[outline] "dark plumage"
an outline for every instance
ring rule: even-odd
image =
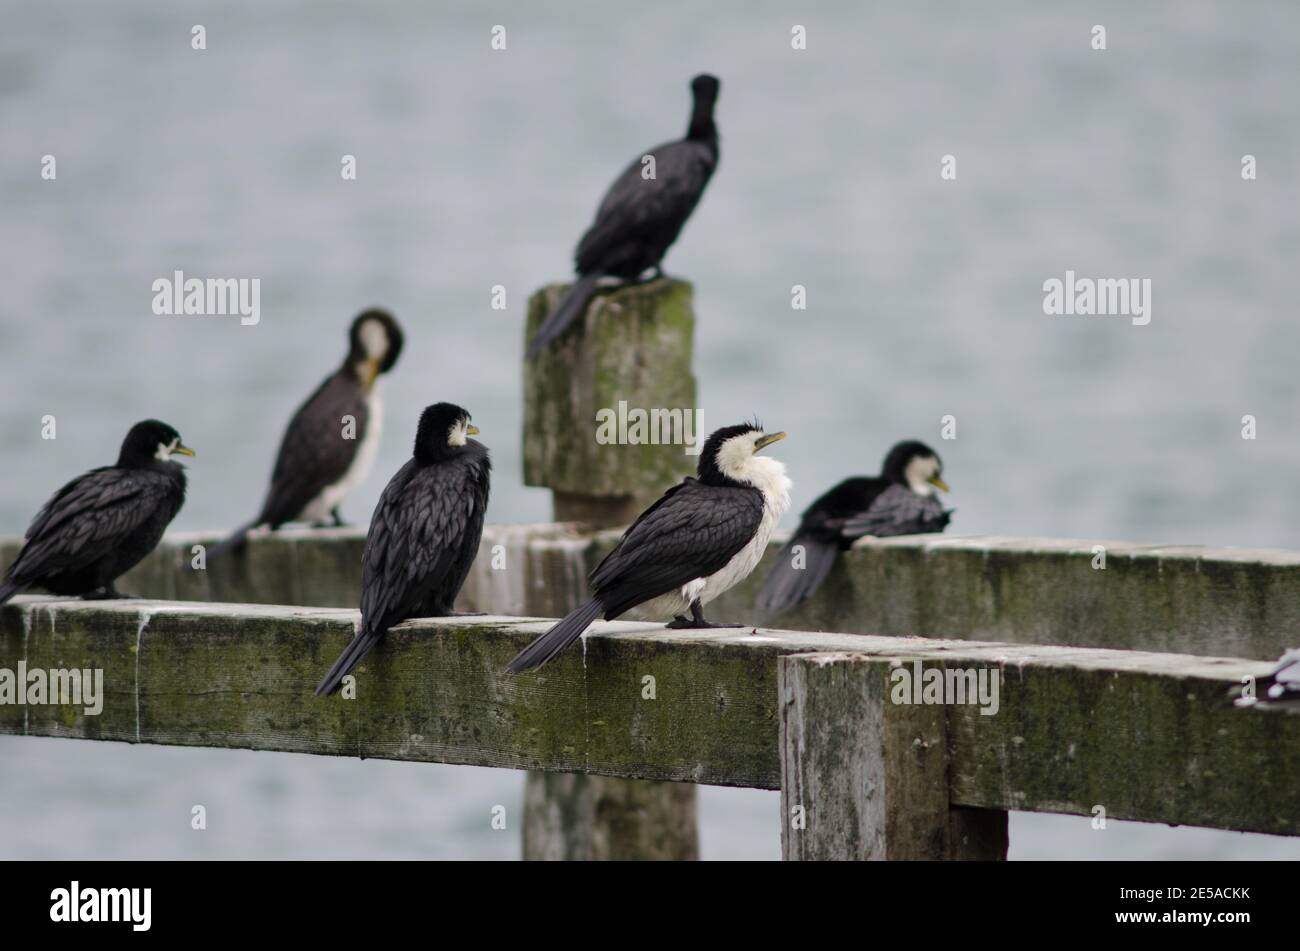
[[[702,606],[748,575],[761,557],[772,530],[788,503],[788,484],[782,463],[753,454],[785,434],[765,435],[758,426],[745,424],[716,431],[707,439],[698,463],[698,479],[688,478],[670,489],[639,517],[590,576],[593,597],[524,649],[507,667],[515,672],[543,665],[579,637],[598,616],[611,621],[637,605],[651,613],[675,618],[669,628],[715,627],[704,619]]]
[[[850,477],[819,497],[803,514],[794,536],[779,552],[774,565],[759,594],[756,604],[764,610],[783,611],[812,595],[826,578],[842,550],[849,549],[855,540],[868,535],[878,537],[941,532],[951,517],[928,486],[948,489],[940,478],[942,463],[932,449],[917,441],[904,441],[894,446],[886,456],[880,477]],[[802,567],[796,567],[796,546],[802,549]]]
[[[343,524],[339,507],[349,491],[366,478],[374,457],[383,414],[375,386],[378,376],[393,368],[403,346],[403,333],[394,318],[385,311],[372,309],[359,314],[350,325],[349,350],[340,368],[330,375],[295,412],[280,443],[270,486],[258,517],[240,528],[210,552],[210,558],[231,549],[241,550],[249,531],[262,525],[277,529],[286,523],[300,521],[323,523],[330,517],[335,525]],[[345,416],[355,420],[354,430],[345,437]]]
[[[94,469],[67,483],[45,504],[27,531],[25,544],[0,585],[0,604],[26,588],[43,588],[55,594],[102,598],[124,597],[116,591],[114,581],[152,551],[183,504],[186,484],[182,466],[169,460],[172,453],[193,456],[172,427],[155,419],[135,424],[124,439],[116,465]]]
[[[583,313],[601,277],[633,280],[649,269],[659,270],[662,258],[677,237],[701,197],[717,165],[719,153],[718,133],[713,116],[720,81],[706,74],[695,77],[691,84],[694,102],[686,137],[647,150],[655,159],[655,178],[645,178],[643,158],[640,154],[611,185],[599,207],[594,220],[578,244],[575,255],[576,280],[544,322],[527,349],[530,359],[564,333],[573,320]]]
[[[465,409],[441,402],[426,409],[420,419],[413,456],[389,481],[372,516],[362,562],[361,628],[316,689],[317,696],[332,693],[392,626],[413,617],[449,616],[479,547],[489,493],[490,460],[486,446],[467,437],[478,433]]]

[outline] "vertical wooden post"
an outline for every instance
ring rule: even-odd
[[[568,333],[524,367],[525,418],[523,448],[525,484],[552,488],[554,520],[580,522],[589,530],[627,525],[667,488],[694,471],[696,459],[678,440],[665,442],[660,427],[651,425],[653,410],[690,428],[686,435],[699,442],[695,377],[691,373],[694,319],[690,284],[666,278],[598,294]],[[526,780],[523,849],[524,859],[698,859],[697,795],[694,785],[633,781],[597,776],[529,773]],[[566,287],[551,284],[535,293],[529,303],[526,337],[530,340]],[[569,611],[587,598],[586,586],[580,578],[560,608]]]
[[[782,855],[787,860],[1005,859],[1007,850],[1007,812],[958,808],[949,805],[946,707],[942,704],[894,704],[890,698],[889,660],[857,654],[825,653],[786,656],[780,660],[778,676],[781,706],[780,749],[782,768]]]

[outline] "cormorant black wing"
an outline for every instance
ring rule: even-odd
[[[361,611],[365,630],[384,629],[413,615],[431,597],[447,593],[449,603],[459,588],[479,546],[487,504],[489,464],[485,453],[479,457],[467,455],[451,462],[421,467],[412,459],[396,474],[385,489],[373,515],[363,555]]]
[[[808,535],[824,541],[839,541],[845,521],[867,512],[876,498],[888,489],[891,483],[882,477],[851,477],[843,481],[816,499],[802,514],[796,535]]]
[[[689,477],[671,489],[640,516],[591,575],[592,586],[608,618],[616,617],[638,604],[721,570],[753,537],[763,518],[762,494],[755,488],[706,485]]]
[[[298,518],[304,509],[327,487],[340,481],[349,469],[368,425],[368,408],[358,381],[339,371],[327,378],[294,414],[281,441],[269,489],[257,523],[275,527]],[[355,418],[355,438],[344,438],[345,415]]]
[[[842,529],[843,538],[853,539],[868,535],[882,537],[912,534],[941,532],[948,523],[951,513],[945,512],[939,499],[933,495],[923,496],[902,485],[894,484],[877,496],[866,512],[847,520]]]
[[[180,508],[184,498],[175,483],[164,474],[148,470],[126,469],[110,466],[92,470],[66,484],[40,510],[27,531],[25,544],[9,573],[12,579],[36,578],[89,564],[109,554],[132,532],[165,507],[168,523]]]
[[[655,178],[645,178],[642,158],[638,157],[614,181],[600,204],[593,222],[578,244],[574,258],[578,274],[617,272],[631,260],[636,260],[648,246],[659,254],[673,241],[698,202],[716,166],[717,152],[699,141],[679,140],[660,145],[646,153],[655,158]],[[650,261],[640,267],[652,266],[658,261]]]

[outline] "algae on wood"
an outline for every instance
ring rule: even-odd
[[[694,472],[697,457],[686,452],[683,443],[640,442],[640,434],[628,429],[611,442],[598,441],[598,412],[608,411],[626,418],[632,412],[672,414],[674,434],[700,436],[694,427],[688,435],[682,428],[696,425],[698,403],[692,361],[694,320],[691,285],[678,279],[661,279],[599,292],[570,331],[524,366],[524,483],[554,490],[556,521],[583,521],[599,527],[627,523],[671,485]],[[553,283],[535,293],[529,303],[526,336],[530,339],[566,288]],[[645,428],[647,439],[662,438],[662,424]]]
[[[1295,644],[1300,625],[1300,552],[1108,543],[1106,569],[1094,569],[1093,540],[929,535],[877,540],[846,552],[819,592],[807,602],[780,616],[758,611],[753,600],[782,539],[773,540],[767,559],[750,577],[715,602],[716,613],[733,621],[792,629],[946,637],[1272,659]],[[148,597],[352,607],[358,603],[363,532],[358,529],[293,529],[250,540],[247,562],[224,558],[197,572],[190,567],[192,545],[217,541],[214,533],[173,533],[119,584],[122,590]],[[556,616],[572,608],[590,570],[617,540],[619,532],[583,533],[573,525],[488,525],[460,607],[500,614]],[[0,539],[0,570],[18,553],[18,538]],[[492,548],[505,547],[508,570],[493,569]]]
[[[888,665],[859,654],[816,653],[783,657],[779,663],[779,689],[782,699],[781,735],[782,779],[782,853],[786,860],[895,860],[1006,859],[1008,819],[1006,810],[966,810],[950,804],[947,707],[891,703]]]
[[[1272,663],[1157,653],[766,630],[666,631],[656,624],[598,623],[583,649],[566,653],[536,673],[504,675],[504,663],[551,622],[495,617],[416,620],[395,627],[357,670],[358,699],[318,698],[311,693],[323,670],[353,635],[357,613],[341,609],[150,602],[80,602],[22,597],[0,608],[0,657],[11,670],[21,660],[49,667],[103,667],[106,698],[100,717],[57,706],[0,706],[0,731],[33,735],[317,753],[595,774],[629,779],[780,788],[778,662],[784,655],[814,652],[853,653],[871,659],[855,667],[865,678],[894,663],[996,668],[1002,672],[999,713],[987,717],[971,704],[946,706],[948,801],[953,806],[1091,815],[1102,804],[1108,817],[1300,835],[1300,715],[1222,703],[1229,687],[1272,670]],[[644,676],[655,677],[656,699],[643,696]]]

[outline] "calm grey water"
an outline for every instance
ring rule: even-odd
[[[51,489],[76,472],[111,459],[128,424],[147,415],[166,417],[199,451],[180,528],[227,527],[255,510],[286,415],[342,356],[345,324],[364,305],[389,306],[408,328],[408,349],[387,383],[388,433],[375,474],[346,511],[363,521],[385,479],[403,460],[421,406],[445,398],[470,407],[496,457],[493,521],[545,520],[549,494],[520,485],[522,305],[536,285],[567,276],[570,251],[609,179],[640,151],[684,130],[689,76],[705,68],[723,77],[721,170],[666,265],[696,283],[701,411],[712,426],[755,414],[792,435],[782,446],[796,484],[796,509],[845,473],[874,470],[891,441],[910,435],[938,444],[954,489],[955,530],[1292,548],[1300,546],[1294,263],[1299,247],[1300,9],[1285,3],[1093,3],[1087,10],[1024,4],[823,3],[794,15],[773,3],[551,5],[231,3],[215,7],[144,1],[1,3],[0,56],[0,239],[3,249],[0,531],[20,531]],[[517,831],[490,831],[492,804],[518,814],[520,777],[504,772],[209,751],[142,749],[1,738],[0,855],[516,855]],[[1120,826],[1094,833],[1084,820],[1017,816],[1015,855],[1300,855],[1280,840]],[[192,276],[260,277],[262,322],[153,316],[151,283],[178,268]],[[1070,269],[1082,276],[1151,279],[1152,322],[1044,316],[1042,282]],[[704,847],[711,857],[776,855],[776,804],[771,794],[705,790]],[[209,805],[209,831],[189,830],[191,804]],[[1108,50],[1089,49],[1091,24],[1107,26]],[[790,310],[791,285],[808,287],[808,311]],[[790,50],[792,24],[807,26],[808,50]],[[489,49],[492,25],[507,26],[507,51]],[[207,51],[189,48],[193,23],[207,26]],[[358,180],[340,180],[342,155],[357,156]],[[1258,181],[1241,180],[1242,155],[1257,156]],[[939,179],[942,155],[957,156],[957,180]],[[44,414],[58,418],[58,440],[39,438]],[[942,416],[956,417],[957,439],[939,441]],[[44,154],[57,157],[57,180],[39,178]],[[495,284],[507,287],[508,310],[490,309]],[[1245,414],[1257,418],[1258,439],[1240,438]]]

